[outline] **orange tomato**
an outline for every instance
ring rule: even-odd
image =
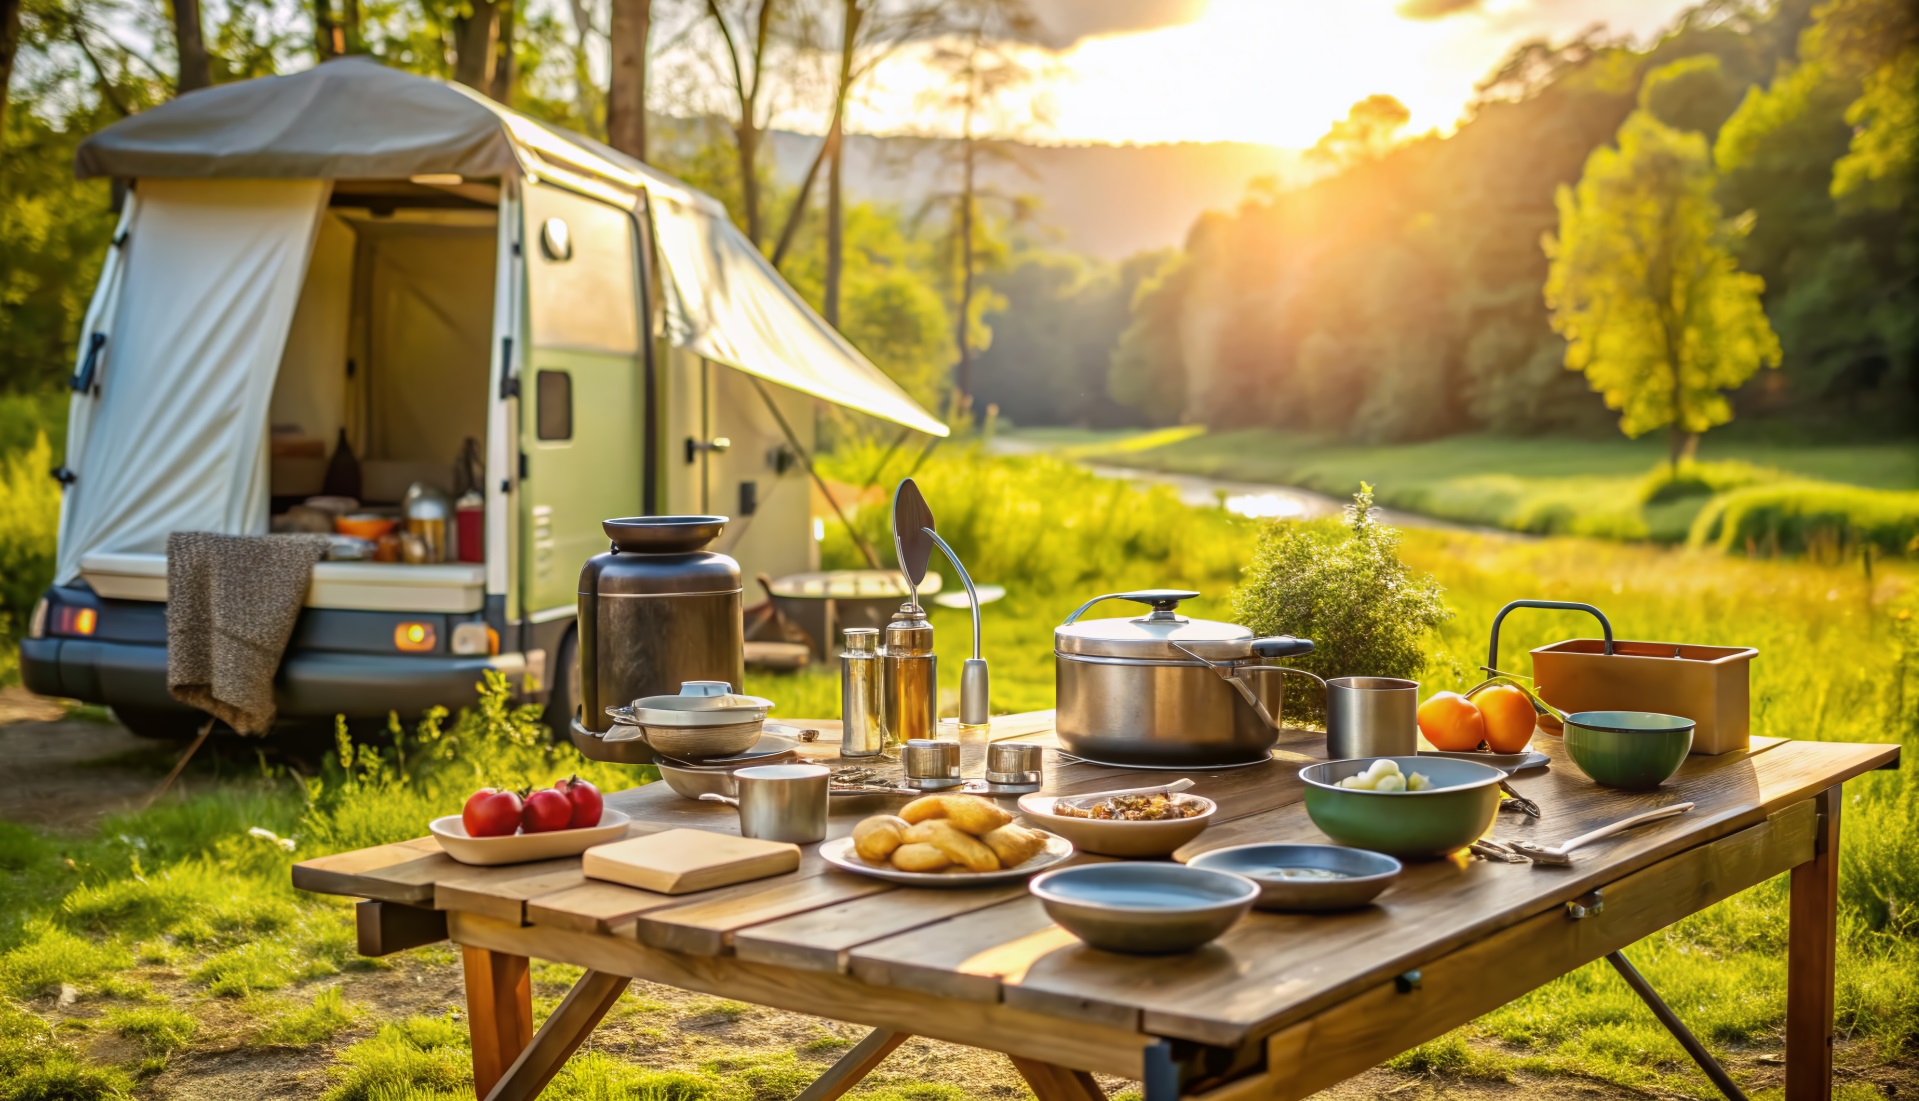
[[[1485,739],[1494,753],[1516,753],[1524,750],[1532,737],[1536,723],[1536,714],[1530,697],[1516,686],[1500,684],[1482,690],[1471,699],[1483,714]]]
[[[1479,707],[1458,693],[1446,691],[1434,694],[1417,709],[1417,721],[1422,735],[1437,749],[1448,751],[1473,751],[1485,739],[1485,722]]]

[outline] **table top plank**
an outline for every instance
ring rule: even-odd
[[[462,866],[443,853],[437,841],[430,836],[396,843],[319,857],[297,863],[292,870],[292,885],[303,890],[415,905],[431,904],[434,881]]]
[[[973,889],[903,888],[856,898],[795,915],[739,929],[733,935],[734,952],[739,958],[809,970],[847,972],[849,948],[1026,896],[1024,882],[1004,886]]]
[[[784,875],[721,891],[699,893],[680,905],[649,910],[638,914],[635,933],[641,941],[653,947],[699,955],[722,955],[731,948],[731,935],[740,928],[821,908],[866,895],[893,890],[892,883],[833,870],[808,876]]]
[[[1069,933],[1053,924],[1033,897],[1025,896],[911,932],[866,943],[848,951],[850,974],[873,985],[892,986],[969,1001],[998,1002],[1004,982],[1017,980],[1036,958],[1080,943]]]

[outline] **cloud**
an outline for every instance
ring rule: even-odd
[[[1416,20],[1435,20],[1472,11],[1480,7],[1482,0],[1402,0],[1397,9],[1399,15]]]
[[[1063,49],[1085,38],[1106,34],[1144,31],[1190,23],[1198,19],[1207,8],[1209,0],[1031,0],[1030,9],[1040,22],[1039,41],[1050,48]]]

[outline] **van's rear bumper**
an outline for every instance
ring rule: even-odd
[[[345,715],[350,718],[378,718],[392,712],[413,716],[436,704],[454,708],[473,702],[485,671],[500,670],[517,690],[526,667],[522,654],[464,657],[403,657],[330,653],[287,655],[276,678],[276,705],[281,716],[291,718]],[[186,710],[167,690],[167,654],[166,647],[68,638],[24,639],[21,646],[21,668],[26,688],[38,694],[71,698],[109,706]]]
[[[378,718],[393,712],[412,717],[437,704],[453,708],[473,702],[485,671],[498,670],[516,692],[522,690],[527,665],[522,654],[454,655],[444,649],[455,617],[309,609],[304,610],[275,679],[277,711],[287,718],[329,717]],[[22,640],[20,654],[23,683],[30,691],[108,706],[187,711],[168,691],[163,603],[104,600],[81,588],[56,588],[48,592],[49,600],[96,608],[100,634],[118,637],[77,637],[55,633]],[[438,652],[411,654],[392,651],[393,623],[403,619],[421,619],[436,627]]]

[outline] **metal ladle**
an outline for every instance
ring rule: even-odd
[[[911,478],[903,479],[896,490],[893,513],[895,548],[901,570],[908,584],[909,599],[917,610],[920,606],[918,598],[919,584],[925,577],[932,549],[936,544],[952,564],[969,596],[973,633],[973,656],[962,664],[959,722],[964,725],[984,725],[990,722],[988,666],[982,655],[981,640],[980,601],[975,585],[957,554],[935,530],[935,521],[925,498]]]

